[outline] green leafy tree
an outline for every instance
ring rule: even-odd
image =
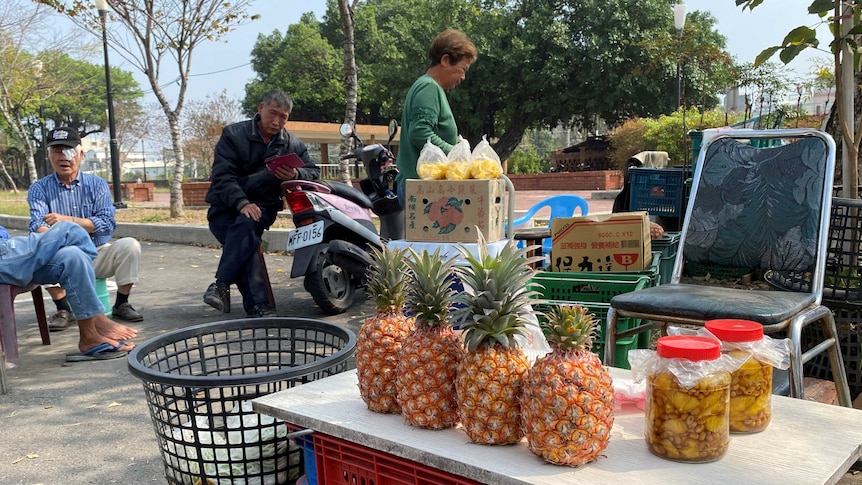
[[[295,103],[290,118],[305,121],[327,121],[341,119],[344,113],[345,99],[343,80],[342,59],[338,50],[321,36],[320,27],[313,14],[304,14],[298,24],[290,25],[284,35],[277,30],[267,36],[259,35],[251,53],[251,64],[258,77],[246,86],[246,96],[242,104],[244,112],[249,115],[255,114],[264,94],[271,89],[281,89],[290,94]]]
[[[184,174],[184,162],[180,124],[191,68],[193,51],[204,42],[217,40],[237,26],[255,18],[246,13],[251,0],[238,0],[231,2],[220,0],[199,0],[194,2],[169,0],[152,0],[145,2],[133,0],[112,0],[109,4],[110,11],[102,18],[92,7],[91,0],[35,0],[51,6],[68,17],[87,32],[100,32],[106,27],[108,42],[132,65],[146,76],[168,122],[174,156],[170,208],[171,218],[183,216],[182,191],[181,186]],[[162,87],[167,78],[179,87],[176,99],[170,99]]]
[[[400,119],[405,94],[416,78],[427,70],[427,48],[434,35],[447,28],[458,28],[470,36],[480,52],[464,82],[447,94],[461,133],[474,145],[485,135],[496,140],[494,147],[503,159],[508,157],[520,143],[526,131],[578,123],[591,128],[599,118],[613,124],[634,115],[655,115],[673,110],[670,92],[674,92],[673,59],[665,59],[663,68],[647,74],[637,69],[652,62],[652,53],[642,45],[645,40],[673,32],[671,9],[665,0],[567,0],[553,3],[541,0],[368,0],[356,4],[354,12],[356,53],[358,71],[357,122],[384,124],[391,118]],[[331,46],[341,45],[342,35],[336,1],[331,0],[319,31]],[[268,49],[266,63],[275,65],[286,50]],[[295,63],[285,67],[298,78],[303,77]]]
[[[836,90],[836,101],[834,105],[837,113],[832,134],[839,141],[842,158],[841,170],[843,182],[843,197],[858,198],[859,171],[859,146],[862,141],[862,103],[858,102],[856,94],[861,84],[862,71],[860,71],[858,38],[862,31],[862,25],[858,21],[862,12],[862,4],[856,1],[813,0],[807,10],[809,14],[817,15],[821,22],[828,23],[832,36],[828,51],[833,57],[834,75]],[[781,43],[763,50],[756,58],[755,65],[761,65],[777,53],[780,60],[786,65],[807,49],[821,49],[815,26],[799,26],[787,33]],[[743,10],[753,9],[762,4],[764,0],[735,0],[737,6],[741,6]]]

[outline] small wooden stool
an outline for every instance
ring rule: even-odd
[[[259,260],[262,271],[262,275],[265,283],[268,301],[270,308],[274,310],[276,306],[275,305],[275,301],[268,272],[266,265],[263,245],[262,243],[260,247],[259,245],[258,254]]]
[[[527,257],[540,256],[544,256],[542,248],[543,239],[550,237],[550,227],[529,227],[527,228],[514,228],[513,239],[521,241],[525,241],[525,246],[536,246],[532,251],[528,252]],[[533,264],[533,269],[541,269],[543,266],[543,260]]]

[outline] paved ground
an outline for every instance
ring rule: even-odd
[[[128,373],[125,359],[97,362],[65,363],[64,354],[76,349],[77,333],[74,329],[52,334],[52,346],[41,346],[32,303],[23,295],[15,301],[21,359],[17,368],[9,371],[10,393],[0,396],[0,484],[128,484],[165,483],[161,457],[140,381]],[[178,329],[203,323],[242,317],[242,313],[219,314],[202,303],[202,292],[211,281],[220,249],[211,247],[144,242],[142,281],[135,287],[131,301],[147,318],[135,326],[140,332],[138,342]],[[301,280],[288,279],[291,257],[273,253],[266,256],[279,316],[315,318],[345,326],[355,331],[372,308],[367,302],[355,305],[348,313],[335,317],[326,317],[303,289]],[[552,193],[542,192],[517,197],[526,207]],[[610,212],[610,202],[590,199],[591,212]],[[862,474],[847,474],[841,485],[862,485]]]

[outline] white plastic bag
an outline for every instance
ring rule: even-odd
[[[459,140],[448,155],[448,161],[446,169],[446,180],[465,180],[470,178],[470,173],[472,162],[472,155],[468,141],[459,135]]]
[[[524,315],[527,321],[525,325],[526,334],[517,334],[513,337],[527,357],[531,365],[539,358],[551,352],[551,349],[542,331],[537,317],[533,311],[531,305],[527,305],[524,310]]]
[[[486,135],[483,135],[482,139],[474,148],[472,152],[472,160],[470,172],[471,179],[495,179],[500,177],[503,173],[501,161],[498,155],[487,140]]]
[[[440,180],[446,178],[447,157],[441,148],[433,144],[428,140],[423,147],[417,161],[417,172],[420,178],[424,180]]]

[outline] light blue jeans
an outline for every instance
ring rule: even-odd
[[[78,319],[85,319],[93,317],[104,312],[104,308],[96,293],[93,260],[98,254],[89,234],[81,227],[67,220],[53,225],[48,231],[0,240],[0,283],[22,286],[29,284],[53,284],[58,283],[66,290],[68,303]]]

